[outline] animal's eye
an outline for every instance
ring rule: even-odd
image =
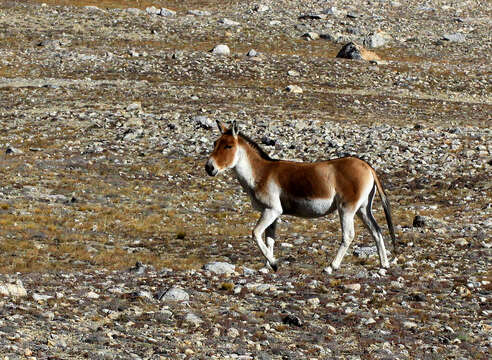
[[[233,147],[230,145],[225,145],[224,147],[225,149],[229,149]]]

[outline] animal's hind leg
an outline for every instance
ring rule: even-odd
[[[339,204],[338,209],[340,218],[342,233],[342,242],[335,257],[330,266],[325,269],[326,272],[330,273],[334,270],[339,269],[341,262],[349,247],[353,239],[355,234],[354,227],[354,211],[340,205]]]
[[[370,194],[367,203],[362,205],[357,213],[371,234],[376,244],[377,249],[380,260],[381,267],[385,268],[389,268],[389,263],[387,258],[384,240],[382,236],[381,230],[374,217],[372,213],[372,202],[374,194],[374,188]]]
[[[263,211],[262,215],[253,231],[253,237],[256,241],[262,253],[265,257],[272,268],[272,269],[276,271],[278,267],[276,259],[273,255],[273,251],[270,252],[269,248],[265,244],[262,238],[262,236],[266,229],[275,222],[280,215],[279,211],[272,209],[268,208]],[[272,248],[273,250],[273,243]]]
[[[271,256],[274,257],[273,252],[275,242],[276,230],[277,220],[279,219],[277,219],[265,230],[265,234],[267,245],[267,247],[269,251]]]

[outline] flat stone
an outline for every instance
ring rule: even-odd
[[[230,55],[230,49],[227,45],[223,44],[219,44],[214,47],[211,52],[216,55],[222,55],[226,56]]]
[[[196,16],[210,16],[211,14],[211,12],[204,10],[188,10],[188,14]]]
[[[408,329],[412,329],[417,328],[418,325],[414,322],[410,321],[404,321],[402,325],[403,325],[404,328]]]
[[[231,274],[235,272],[235,265],[224,262],[213,262],[205,265],[204,265],[203,269],[219,275],[222,274]]]
[[[199,326],[203,321],[200,317],[193,313],[187,313],[184,319],[187,323],[197,326]]]
[[[353,291],[359,291],[361,288],[361,284],[359,283],[354,283],[350,284],[345,284],[341,286],[346,290]]]
[[[14,283],[0,283],[0,295],[1,295],[9,297],[23,297],[27,295],[27,292],[23,285],[22,280],[18,280]]]
[[[164,17],[168,17],[175,16],[176,14],[176,12],[172,10],[165,8],[161,8],[159,14],[160,15]]]
[[[172,302],[188,301],[189,299],[189,295],[186,291],[179,287],[172,287],[160,296],[159,300],[167,301]]]
[[[450,42],[454,42],[461,43],[466,41],[466,37],[464,34],[460,33],[454,33],[452,34],[444,34],[442,38],[442,39]]]
[[[300,86],[296,85],[288,85],[285,90],[288,92],[296,94],[300,94],[303,93],[303,89]]]

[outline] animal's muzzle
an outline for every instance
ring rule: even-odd
[[[215,176],[216,175],[218,171],[215,168],[211,163],[212,162],[208,161],[205,166],[205,169],[208,175],[213,176]]]

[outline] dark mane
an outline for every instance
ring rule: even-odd
[[[260,156],[262,158],[266,160],[273,161],[278,161],[278,159],[271,158],[257,143],[248,136],[240,132],[239,131],[239,136],[249,144]],[[229,130],[224,133],[232,135],[232,129],[229,129]]]

